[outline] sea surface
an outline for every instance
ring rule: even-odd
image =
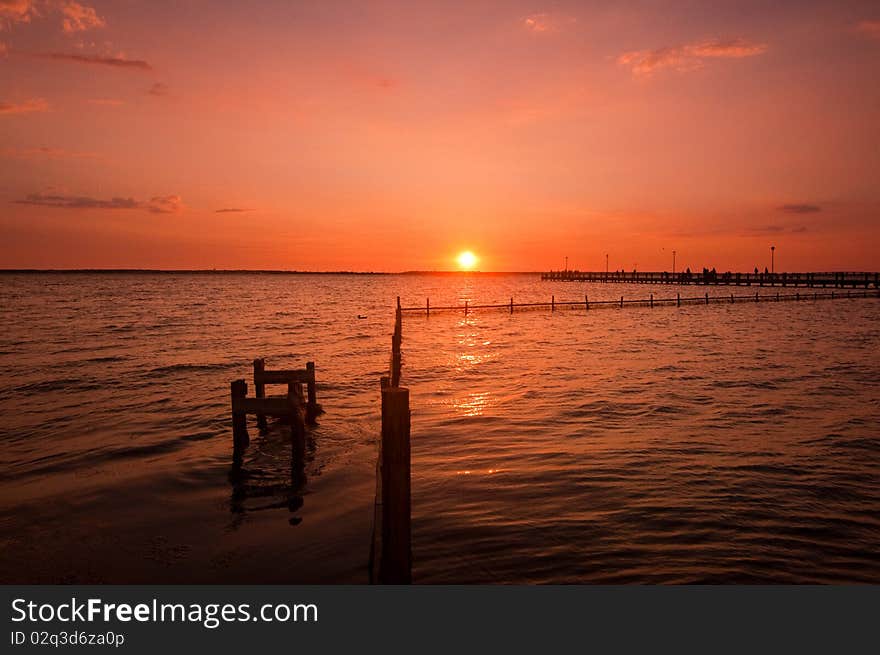
[[[410,388],[412,412],[413,578],[419,583],[880,583],[880,298],[595,310],[576,308],[415,313],[403,317],[403,384]],[[698,296],[705,288],[542,282],[538,275],[341,275],[101,273],[6,274],[0,281],[0,582],[338,583],[367,581],[379,426],[379,378],[387,373],[396,297],[405,305],[524,302],[562,300]],[[251,444],[240,467],[233,466],[229,381],[252,376],[251,361],[265,356],[269,368],[317,366],[318,398],[326,412],[309,434],[305,462],[292,462],[288,428],[273,421],[262,435],[250,421]],[[753,294],[756,289],[717,287],[709,295]]]

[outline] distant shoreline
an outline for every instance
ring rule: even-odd
[[[0,269],[0,274],[254,274],[277,275],[333,275],[366,276],[414,275],[467,276],[476,275],[485,276],[512,275],[539,275],[539,271],[422,271],[378,272],[374,271],[310,271],[288,270],[247,269],[88,269]]]

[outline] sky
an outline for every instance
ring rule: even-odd
[[[0,268],[114,268],[356,270],[382,271],[454,269],[461,250],[476,252],[479,270],[524,271],[569,268],[604,270],[607,253],[610,269],[671,270],[673,249],[678,269],[750,270],[768,266],[773,244],[777,271],[880,270],[880,5],[875,1],[505,2],[226,2],[218,0],[0,0]]]

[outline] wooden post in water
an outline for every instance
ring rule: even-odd
[[[776,301],[778,302],[780,299],[780,295],[779,291],[777,291],[776,296]]]
[[[652,309],[654,305],[653,298],[653,293],[651,293],[650,296],[650,306]]]
[[[426,298],[426,316],[429,316],[430,314],[430,305],[429,298]]]
[[[469,315],[468,314],[468,300],[466,300],[465,303],[465,316]]]
[[[265,362],[263,358],[253,359],[253,365],[255,392],[255,396],[258,398],[265,398],[265,385],[262,379],[262,376],[265,371]],[[259,429],[263,430],[267,428],[267,420],[265,414],[257,414],[257,424]]]
[[[555,311],[555,295],[552,295],[551,298],[551,311]]]
[[[585,294],[585,306],[587,311],[589,311],[589,305],[588,296],[589,295]]]
[[[623,296],[621,296],[620,301],[620,307],[622,310],[624,302]]]
[[[681,292],[677,293],[677,306],[679,307],[681,306],[681,302],[680,293]]]
[[[510,300],[510,312],[512,315],[513,311],[513,307],[514,305],[513,301],[513,297],[511,297]]]
[[[247,424],[246,413],[239,407],[237,407],[237,399],[244,399],[247,394],[247,385],[246,381],[242,379],[232,381],[231,386],[232,419],[233,433],[233,440],[234,450],[239,450],[245,447],[249,444],[249,438],[247,430]]]
[[[759,295],[757,291],[755,294],[755,302],[758,303],[759,301]]]
[[[708,291],[705,295],[705,300],[707,306],[709,303],[709,298]]]
[[[411,478],[409,389],[391,386],[382,388],[382,445],[381,464],[382,486],[382,546],[378,581],[382,584],[411,584]]]
[[[732,292],[731,295],[731,303],[734,304],[735,302],[734,298],[734,294]]]

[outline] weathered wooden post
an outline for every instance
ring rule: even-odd
[[[247,395],[247,383],[242,378],[231,382],[231,402],[234,450],[238,450],[245,447],[249,444],[249,438],[247,430],[247,422],[246,413],[240,404]]]
[[[734,298],[734,294],[732,292],[731,295],[731,303],[734,304],[735,302]]]
[[[587,311],[589,311],[589,303],[588,296],[589,295],[585,294],[585,306]]]
[[[551,311],[555,311],[555,295],[552,295],[551,298]]]
[[[411,421],[408,388],[390,386],[382,388],[382,453],[381,457],[382,479],[382,547],[379,574],[379,582],[383,584],[411,584],[411,470],[410,433]]]
[[[620,298],[620,307],[621,309],[623,308],[624,300],[622,295]]]
[[[780,294],[778,290],[776,293],[776,301],[778,302],[780,299]]]
[[[265,398],[265,384],[263,380],[263,375],[265,371],[265,362],[263,358],[253,359],[255,395],[258,398]],[[267,428],[267,420],[265,414],[257,414],[257,422],[258,428],[262,430]]]
[[[707,306],[709,303],[709,298],[708,291],[705,295],[705,300]]]
[[[465,316],[469,315],[468,314],[468,300],[466,300],[465,303]]]
[[[512,315],[513,311],[513,307],[514,305],[513,301],[513,297],[511,297],[510,300],[510,312]]]
[[[651,293],[650,296],[650,306],[652,309],[654,305],[653,298],[653,293]]]
[[[680,293],[681,292],[677,293],[677,306],[679,307],[681,306],[681,302]]]
[[[759,301],[759,295],[757,291],[755,294],[755,302],[758,303]]]
[[[430,305],[429,298],[426,298],[426,316],[429,316],[430,314]]]
[[[306,370],[308,375],[307,382],[307,418],[311,421],[318,415],[318,406],[316,396],[316,374],[315,363],[312,361],[306,363]]]

